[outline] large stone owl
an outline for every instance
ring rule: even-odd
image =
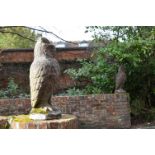
[[[30,87],[31,99],[31,103],[32,109],[35,108],[44,108],[48,111],[52,111],[51,101],[51,97],[52,93],[56,86],[57,86],[60,73],[60,67],[57,60],[53,57],[53,56],[55,52],[55,47],[48,39],[44,38],[40,38],[37,42],[34,49],[34,59],[30,67]]]
[[[124,65],[120,65],[118,69],[118,74],[117,72],[116,78],[115,85],[116,83],[115,88],[115,92],[125,92],[124,87],[124,85],[126,81],[126,74]]]

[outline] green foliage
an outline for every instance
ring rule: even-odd
[[[7,88],[5,89],[0,90],[0,98],[18,98],[29,97],[29,95],[23,92],[22,93],[22,89],[21,91],[18,86],[14,81],[12,78],[10,78],[8,84]]]
[[[133,122],[138,121],[142,122],[141,121],[145,122],[146,121],[150,121],[155,120],[155,108],[153,107],[146,108],[145,102],[143,100],[139,99],[136,99],[132,102],[131,107],[131,114]]]
[[[18,87],[16,83],[14,83],[13,79],[10,79],[7,87],[5,90],[0,90],[0,98],[7,98],[12,96],[16,96],[17,95],[17,91]]]
[[[99,94],[103,92],[112,92],[114,88],[114,75],[116,72],[116,66],[114,65],[109,66],[107,62],[102,57],[98,55],[97,59],[79,61],[82,66],[81,68],[77,69],[69,69],[64,72],[68,74],[72,77],[77,80],[81,80],[88,81],[87,84],[81,93],[86,94]],[[100,59],[102,60],[99,60]]]
[[[122,64],[126,67],[127,80],[125,85],[125,89],[130,93],[131,99],[131,106],[138,111],[142,111],[144,112],[143,108],[149,109],[151,106],[150,98],[151,94],[155,93],[155,89],[153,83],[152,85],[155,74],[155,27],[151,27],[141,26],[142,27],[134,26],[108,26],[104,27],[100,26],[91,26],[86,28],[86,33],[90,32],[93,33],[94,41],[99,42],[97,41],[104,42],[106,39],[107,43],[104,48],[99,48],[98,50],[94,51],[90,60],[85,60],[81,61],[81,68],[77,69],[70,69],[66,71],[71,77],[77,80],[86,80],[90,81],[83,89],[85,93],[96,93],[113,92],[115,84],[115,76],[119,65]],[[133,110],[133,113],[138,113],[134,110]]]
[[[73,96],[78,95],[79,96],[84,94],[84,91],[74,87],[69,89],[64,93],[57,94],[60,96],[64,96],[68,95],[69,96]]]
[[[76,89],[74,86],[74,88],[67,90],[66,94],[67,92],[67,95],[72,96],[79,95],[83,95],[83,91],[79,89]]]
[[[29,38],[33,40],[37,40],[35,39],[39,36],[36,33],[31,30],[27,28],[24,28],[19,26],[19,27],[8,28],[4,28],[4,30],[8,32],[12,32],[14,34],[8,33],[0,33],[0,48],[33,48],[35,42],[34,42],[30,40],[26,39],[27,38]],[[19,34],[25,37],[27,37],[25,38],[22,37],[18,35],[15,34]]]

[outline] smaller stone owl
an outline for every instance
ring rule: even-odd
[[[123,90],[124,86],[125,82],[126,82],[126,76],[125,69],[124,65],[120,65],[118,69],[118,71],[116,75],[115,88],[115,92],[125,92],[124,88]]]

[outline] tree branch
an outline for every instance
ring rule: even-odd
[[[77,43],[71,42],[64,39],[60,37],[54,33],[50,31],[48,31],[45,29],[41,27],[43,30],[34,28],[27,26],[22,26],[26,28],[27,28],[38,31],[48,33],[53,35],[61,40],[71,44],[76,44],[77,46]]]
[[[0,33],[7,33],[17,35],[25,39],[27,39],[33,42],[34,42],[36,41],[32,39],[24,36],[20,34],[15,32],[2,30],[0,28]]]
[[[37,31],[42,32],[48,33],[53,35],[63,41],[68,43],[77,45],[79,43],[73,43],[75,42],[68,41],[62,38],[56,34],[43,28],[44,27],[40,27],[41,29],[34,28],[29,26],[0,26],[0,31],[1,29],[10,28],[22,27]],[[32,41],[35,41],[29,38],[24,37],[20,34],[12,32],[10,33],[14,34],[13,33],[26,39],[28,39]],[[8,33],[6,31],[3,33]]]

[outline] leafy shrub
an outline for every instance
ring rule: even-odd
[[[87,81],[87,85],[83,88],[82,93],[85,94],[99,94],[103,92],[112,92],[114,89],[114,76],[116,72],[116,68],[115,64],[110,66],[107,63],[103,58],[99,56],[98,59],[97,57],[98,60],[93,59],[91,60],[80,60],[80,63],[82,67],[78,69],[69,69],[64,72],[68,74],[71,76],[71,77],[77,80],[82,80]],[[99,59],[103,59],[101,60],[99,60]],[[76,89],[79,90],[79,88]]]
[[[18,98],[29,97],[29,95],[25,93],[21,90],[20,90],[18,86],[14,81],[12,78],[10,78],[8,84],[7,88],[5,89],[0,90],[0,98]]]
[[[113,92],[115,87],[115,76],[119,65],[122,64],[126,67],[127,80],[125,86],[126,91],[129,92],[131,99],[132,114],[137,115],[148,112],[152,107],[152,103],[150,102],[151,94],[155,94],[155,88],[153,82],[155,75],[155,27],[137,27],[139,26],[129,27],[114,26],[108,27],[96,26],[87,27],[87,32],[94,32],[94,38],[96,42],[101,41],[107,40],[109,41],[104,48],[100,48],[93,52],[90,60],[80,60],[81,68],[77,69],[72,68],[65,71],[65,73],[69,74],[73,79],[81,81],[81,80],[85,80],[89,81],[87,85],[81,91],[86,94],[93,93],[98,93]],[[79,90],[78,86],[75,87]]]
[[[78,96],[83,95],[85,94],[84,91],[74,87],[72,88],[71,88],[67,90],[66,91],[66,92],[58,94],[58,96],[71,96],[80,95]]]
[[[133,124],[137,124],[138,122],[142,122],[155,120],[155,108],[153,107],[146,108],[145,102],[142,100],[134,99],[136,100],[132,101],[131,108],[131,116],[132,122]]]

